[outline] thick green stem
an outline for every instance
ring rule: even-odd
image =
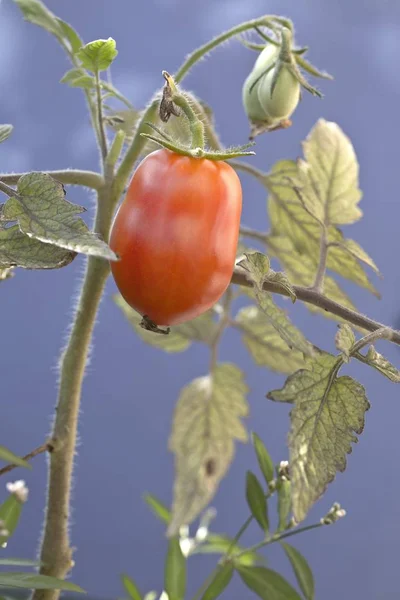
[[[213,39],[197,49],[187,57],[187,59],[174,76],[175,83],[180,83],[193,66],[195,64],[216,47],[233,37],[248,30],[263,26],[270,27],[273,22],[274,16],[270,15],[266,15],[257,19],[251,20],[238,25],[214,38]]]
[[[82,384],[96,316],[110,268],[106,260],[89,256],[79,300],[77,305],[70,335],[64,352],[61,358],[59,390],[54,422],[50,440],[51,447],[48,489],[44,531],[40,556],[42,574],[65,578],[72,566],[72,550],[69,537],[71,488]],[[105,186],[98,196],[98,207],[94,230],[107,241],[116,199],[110,196],[109,186]],[[36,590],[33,595],[33,600],[57,600],[60,591],[52,590]]]
[[[191,142],[191,148],[193,149],[197,148],[204,149],[205,140],[204,133],[204,126],[202,122],[198,117],[183,94],[178,93],[173,95],[173,99],[174,103],[182,109],[185,115],[188,120],[192,139]]]
[[[48,174],[61,183],[67,185],[79,185],[93,189],[98,190],[104,185],[104,178],[98,173],[90,171],[72,170],[66,170],[44,171],[44,173]],[[27,173],[15,173],[11,174],[0,174],[0,181],[6,184],[12,185],[16,185],[21,177]]]

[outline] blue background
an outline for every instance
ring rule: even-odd
[[[140,108],[161,83],[160,70],[175,71],[187,53],[224,29],[267,12],[290,15],[296,26],[298,43],[311,46],[310,60],[335,75],[335,82],[323,82],[324,101],[305,96],[290,130],[260,137],[254,164],[267,171],[277,159],[299,156],[301,141],[319,117],[338,122],[354,143],[361,165],[364,219],[345,231],[371,253],[386,278],[377,284],[384,297],[381,301],[343,281],[360,310],[391,325],[396,324],[400,287],[397,258],[400,250],[398,172],[400,13],[399,0],[272,0],[268,3],[261,0],[155,0],[141,1],[115,0],[47,1],[48,7],[77,28],[85,41],[113,36],[120,52],[113,66],[113,82]],[[172,357],[145,346],[133,333],[110,298],[115,289],[110,281],[103,301],[84,387],[73,499],[72,539],[76,549],[73,579],[91,593],[105,598],[121,595],[119,575],[123,570],[134,576],[143,590],[162,590],[163,562],[166,546],[161,524],[150,514],[141,497],[147,489],[169,503],[173,476],[172,456],[165,451],[173,408],[181,387],[207,370],[208,358],[204,348],[194,347],[182,355]],[[348,471],[338,477],[310,515],[310,522],[325,514],[335,499],[345,507],[349,515],[336,526],[311,532],[294,540],[313,566],[317,581],[317,598],[332,600],[338,597],[383,600],[398,597],[398,543],[400,528],[398,465],[400,408],[397,387],[362,365],[351,365],[349,372],[364,382],[372,405],[360,443],[349,458]],[[13,137],[0,147],[0,172],[65,168],[97,169],[97,154],[81,91],[57,83],[70,66],[52,36],[23,21],[11,0],[0,3],[0,122],[15,124]],[[18,272],[14,279],[1,285],[1,443],[23,454],[43,442],[49,430],[57,385],[57,362],[83,269],[84,257],[78,257],[69,268],[50,272]],[[214,108],[218,131],[226,145],[246,142],[249,128],[241,105],[241,86],[256,56],[234,40],[197,66],[185,83]],[[255,429],[266,442],[275,461],[287,458],[288,408],[265,401],[265,392],[280,386],[285,379],[253,365],[235,333],[229,332],[223,340],[220,358],[240,363],[251,387],[249,429]],[[243,491],[246,468],[256,468],[251,446],[240,446],[232,467],[213,503],[219,513],[213,528],[233,535],[248,514]],[[7,554],[32,557],[37,550],[43,513],[46,476],[45,459],[38,457],[32,473],[16,472],[13,477],[25,477],[30,489],[30,498]],[[332,351],[336,324],[311,315],[299,304],[290,309],[296,323],[303,327],[311,341]],[[243,224],[267,229],[265,195],[257,183],[244,176]],[[212,558],[193,557],[190,561],[190,591],[196,589],[215,563]],[[271,565],[292,577],[279,548],[272,545],[266,552]],[[93,197],[78,188],[68,189],[68,198],[93,210]],[[253,597],[237,580],[224,597],[241,599]],[[399,363],[398,349],[385,346],[386,356]],[[260,538],[255,528],[246,539],[252,544]]]

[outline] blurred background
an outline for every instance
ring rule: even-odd
[[[400,54],[400,5],[398,0],[270,0],[203,0],[199,2],[183,0],[88,0],[74,1],[46,0],[49,8],[77,29],[85,41],[112,36],[120,52],[113,66],[113,82],[139,108],[162,83],[161,69],[173,72],[191,50],[236,23],[268,13],[286,14],[295,22],[298,44],[310,46],[309,60],[335,76],[335,82],[318,82],[326,96],[322,101],[306,95],[295,115],[293,128],[258,138],[254,164],[267,171],[279,158],[296,158],[301,152],[300,143],[319,117],[338,122],[353,141],[360,162],[365,218],[345,231],[370,253],[384,274],[384,281],[375,281],[383,295],[380,301],[349,283],[341,282],[361,311],[388,324],[398,325],[400,282],[398,271],[400,212],[398,158],[400,75],[396,60]],[[73,579],[93,596],[115,598],[123,593],[119,578],[122,571],[134,576],[142,590],[162,590],[165,541],[163,528],[143,503],[142,493],[149,490],[168,504],[172,498],[173,460],[166,447],[174,405],[181,387],[208,370],[207,350],[194,346],[185,354],[170,356],[142,344],[111,299],[115,288],[110,281],[102,304],[90,362],[84,384],[79,445],[76,461],[72,539],[76,549]],[[309,560],[317,581],[317,599],[360,598],[367,600],[390,600],[398,596],[398,546],[400,518],[398,467],[400,406],[398,387],[366,367],[352,364],[348,372],[362,380],[372,405],[361,440],[349,458],[347,472],[339,476],[310,514],[310,522],[320,518],[337,499],[349,514],[336,525],[301,535],[293,541]],[[0,146],[0,172],[67,168],[98,169],[97,153],[81,91],[57,83],[70,65],[53,37],[23,20],[12,0],[2,0],[0,7],[0,122],[16,126],[12,138]],[[55,272],[20,272],[0,286],[2,341],[0,367],[2,386],[0,442],[23,455],[43,442],[48,432],[57,390],[57,359],[64,340],[85,259],[79,256],[69,267]],[[247,142],[248,126],[241,104],[241,86],[257,56],[233,40],[195,68],[184,84],[213,107],[218,131],[226,145]],[[236,333],[228,332],[222,343],[220,359],[238,363],[247,373],[251,414],[247,425],[262,437],[276,462],[287,458],[288,408],[265,400],[266,391],[281,386],[285,378],[254,366]],[[244,496],[245,471],[257,465],[250,445],[241,445],[213,503],[218,512],[213,530],[234,535],[248,513]],[[46,468],[43,456],[35,459],[33,472],[14,472],[12,478],[25,477],[31,491],[19,529],[9,545],[8,556],[33,557],[38,549],[45,496]],[[336,324],[313,316],[300,304],[290,308],[294,320],[314,343],[332,352]],[[260,229],[267,229],[265,193],[256,182],[243,175],[244,195],[243,224]],[[214,558],[194,556],[189,563],[189,591],[194,592],[215,563]],[[293,579],[279,547],[267,548],[269,565]],[[93,197],[78,188],[68,188],[68,199],[87,207],[92,215]],[[237,579],[224,597],[240,600],[253,597]],[[399,365],[399,350],[386,344],[383,353]],[[244,540],[254,544],[260,537],[255,527]],[[2,478],[0,498],[5,497],[5,483],[10,478]]]

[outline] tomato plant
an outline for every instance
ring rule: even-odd
[[[159,325],[174,325],[198,316],[215,304],[229,285],[233,271],[238,239],[242,202],[241,182],[232,167],[225,162],[185,156],[161,148],[147,156],[139,166],[131,181],[125,198],[118,212],[113,225],[109,244],[121,259],[111,264],[112,273],[122,296],[133,308]],[[192,277],[194,267],[197,273],[196,280]]]

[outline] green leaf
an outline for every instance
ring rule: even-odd
[[[301,553],[294,547],[286,543],[280,542],[290,562],[301,590],[306,600],[314,600],[315,594],[315,587],[313,575],[310,567],[307,561]]]
[[[268,209],[272,232],[268,240],[268,250],[281,258],[270,246],[270,238],[288,237],[294,250],[291,256],[287,257],[290,265],[293,260],[303,262],[303,256],[306,261],[309,277],[312,283],[315,276],[319,260],[321,225],[310,213],[311,208],[307,206],[307,198],[316,194],[315,190],[322,194],[318,182],[310,181],[313,171],[311,167],[304,169],[304,161],[297,162],[291,161],[280,161],[273,168],[267,179],[267,186],[270,193],[268,200]],[[327,197],[318,197],[317,204],[324,213],[322,218],[327,229],[329,246],[327,260],[327,268],[354,282],[379,297],[378,292],[371,283],[358,261],[375,266],[371,258],[362,250],[360,246],[351,240],[345,241],[342,232],[333,225],[325,212]],[[301,283],[294,279],[287,264],[281,263],[293,283]]]
[[[121,295],[117,294],[113,296],[116,305],[123,311],[125,316],[141,339],[152,346],[172,353],[184,351],[189,347],[192,341],[197,341],[209,344],[215,335],[217,324],[214,320],[212,310],[208,311],[199,317],[183,324],[171,327],[169,335],[157,335],[142,328],[140,324],[142,317],[124,301]]]
[[[305,254],[299,254],[292,242],[287,236],[269,236],[268,241],[269,252],[278,258],[293,283],[306,287],[310,287],[313,283],[315,276],[315,271],[316,267],[315,263],[310,257]],[[348,296],[343,291],[332,277],[325,275],[324,290],[324,294],[329,298],[355,311],[356,308]],[[327,318],[337,321],[342,321],[339,317],[310,304],[306,304],[307,308],[312,312],[318,313]]]
[[[37,561],[28,559],[12,558],[0,558],[0,566],[14,566],[35,567],[39,567],[41,562]]]
[[[377,352],[373,346],[370,346],[366,355],[364,358],[365,362],[377,370],[391,381],[395,383],[400,383],[400,371],[389,362],[384,356]]]
[[[68,23],[57,17],[56,16],[56,20],[59,26],[64,38],[69,44],[71,53],[73,54],[77,52],[83,45],[83,41],[75,30]]]
[[[358,176],[359,168],[354,149],[349,139],[336,123],[320,119],[312,130],[303,144],[304,156],[310,168],[309,172],[310,178],[310,188],[316,190],[316,195],[320,202],[320,216],[326,225],[341,225],[353,223],[361,218],[362,213],[358,206],[362,195],[358,185]]]
[[[257,434],[253,432],[252,435],[252,440],[258,463],[261,471],[269,488],[270,483],[274,478],[274,465],[272,460],[264,444]]]
[[[164,588],[169,600],[183,600],[185,595],[186,585],[186,560],[181,551],[180,546],[179,537],[175,536],[170,539],[165,563],[164,584]]]
[[[207,505],[213,497],[221,480],[227,471],[234,455],[234,440],[247,441],[247,433],[240,419],[248,415],[248,406],[245,397],[248,391],[241,370],[233,364],[219,364],[213,370],[212,374],[195,379],[183,389],[176,406],[169,446],[170,450],[175,453],[175,478],[172,517],[168,530],[168,535],[174,535],[183,524],[190,524]]]
[[[323,493],[328,485],[334,478],[337,471],[344,471],[346,467],[346,456],[351,450],[351,444],[357,442],[357,435],[363,431],[365,412],[370,408],[363,386],[348,376],[337,377],[337,371],[342,363],[341,359],[320,351],[313,359],[307,359],[307,367],[289,376],[283,388],[269,392],[267,397],[273,400],[295,403],[291,413],[291,428],[289,440],[293,514],[297,522],[302,521],[312,505]]]
[[[125,574],[124,573],[121,577],[121,578],[124,588],[131,600],[142,600],[142,596],[132,578]]]
[[[265,315],[269,322],[275,329],[286,343],[290,349],[294,349],[306,355],[313,355],[313,347],[300,330],[294,326],[286,314],[286,312],[275,304],[271,294],[264,292],[262,293],[256,292],[256,295],[259,306]]]
[[[15,454],[3,446],[0,445],[0,460],[1,460],[7,463],[31,469],[31,465],[26,461]]]
[[[24,175],[18,181],[17,194],[7,200],[3,208],[2,218],[7,221],[18,221],[20,230],[26,235],[39,241],[72,251],[100,257],[110,260],[115,260],[117,255],[95,234],[89,231],[83,220],[76,216],[86,210],[65,200],[65,193],[62,185],[47,174],[35,172]]]
[[[271,294],[261,289],[269,270],[269,258],[257,252],[246,255],[246,259],[239,262],[238,265],[248,272],[250,278],[254,285],[255,295],[260,308],[263,312],[270,325],[272,325],[286,343],[290,349],[294,348],[304,354],[312,355],[313,351],[311,344],[306,339],[300,330],[297,329],[291,322],[284,311],[275,304]]]
[[[282,289],[288,293],[292,301],[295,302],[296,298],[296,294],[292,285],[289,280],[287,275],[282,272],[276,272],[271,269],[266,277],[266,281],[270,282],[276,285],[278,289]]]
[[[12,493],[0,506],[0,520],[7,531],[9,535],[5,536],[0,536],[0,548],[3,544],[7,543],[13,534],[18,524],[21,515],[23,503],[18,499],[17,495]]]
[[[90,89],[95,87],[96,83],[94,77],[88,75],[84,69],[74,68],[66,72],[60,81],[61,83],[65,83],[73,87],[81,87],[86,89]]]
[[[266,318],[263,312],[257,306],[253,305],[241,309],[235,317],[235,322],[242,333],[242,338],[245,345],[255,362],[260,366],[266,367],[274,371],[289,374],[303,367],[304,365],[304,358],[302,353],[297,350],[289,348],[276,329]]]
[[[379,269],[376,264],[373,260],[361,247],[358,243],[351,239],[346,239],[342,238],[341,242],[339,243],[341,247],[352,255],[353,257],[369,266],[376,274],[380,275]]]
[[[5,125],[0,125],[0,144],[9,138],[13,130],[13,126],[9,124],[3,124]]]
[[[342,352],[344,361],[349,363],[350,357],[350,352],[355,342],[355,336],[350,326],[346,322],[345,324],[340,325],[335,337],[335,343],[338,350]]]
[[[203,594],[200,600],[214,600],[219,597],[228,586],[233,576],[234,569],[232,563],[228,562],[223,565],[219,567],[213,579]]]
[[[162,521],[167,524],[169,523],[171,516],[169,509],[154,496],[152,494],[146,493],[144,496],[145,501],[152,510],[155,515]]]
[[[246,480],[246,499],[252,515],[266,534],[269,528],[267,509],[267,503],[263,489],[257,478],[251,471],[247,471]]]
[[[242,546],[234,542],[234,540],[228,536],[209,533],[206,541],[197,547],[194,552],[196,554],[217,554],[224,555],[228,552],[241,555],[235,559],[236,564],[241,564],[245,566],[250,566],[259,563],[265,563],[265,557],[262,555],[250,550],[246,551]]]
[[[251,280],[258,290],[262,292],[262,287],[265,280],[270,270],[270,262],[267,256],[261,253],[262,252],[257,252],[245,253],[245,259],[239,262],[238,265],[248,272]]]
[[[76,253],[50,244],[44,243],[29,237],[21,232],[19,226],[17,225],[4,229],[0,229],[0,270],[7,275],[7,271],[9,267],[19,267],[29,269],[52,269],[61,268],[70,264],[75,257]]]
[[[102,39],[96,40],[89,43],[82,47],[76,54],[81,61],[83,67],[94,73],[108,69],[116,57],[118,53],[115,40],[110,37],[106,40]]]
[[[77,585],[67,581],[44,575],[19,572],[0,572],[0,587],[12,587],[30,589],[48,589],[63,590],[81,593],[85,593],[85,591]]]
[[[244,584],[260,598],[264,600],[301,600],[300,596],[294,588],[278,573],[265,567],[256,566],[254,567],[237,567],[237,570]]]
[[[22,12],[25,19],[30,22],[43,28],[55,36],[59,41],[63,43],[65,38],[65,35],[57,17],[50,11],[46,7],[43,3],[38,0],[14,0]]]

